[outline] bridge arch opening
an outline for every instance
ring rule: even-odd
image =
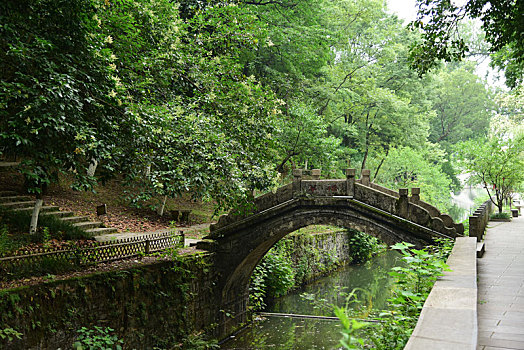
[[[249,297],[249,287],[252,273],[261,260],[274,245],[289,234],[309,226],[316,225],[332,226],[359,231],[375,237],[389,246],[407,239],[385,222],[350,211],[335,211],[331,209],[312,208],[309,210],[305,209],[286,215],[273,218],[256,227],[251,228],[249,235],[251,236],[250,242],[251,248],[235,265],[234,269],[229,275],[222,291],[222,300],[227,301],[238,300],[239,296],[247,301]],[[247,312],[247,304],[245,307]]]
[[[270,301],[286,294],[293,289],[299,288],[318,278],[330,273],[342,265],[349,263],[353,264],[367,261],[371,257],[371,253],[381,245],[385,247],[385,244],[373,235],[369,235],[352,228],[322,225],[310,225],[293,232],[285,236],[280,240],[266,253],[255,267],[250,278],[248,308],[253,311],[259,311],[271,305]]]

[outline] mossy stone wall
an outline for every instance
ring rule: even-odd
[[[214,284],[216,279],[211,264],[212,256],[204,254],[179,257],[173,261],[161,261],[135,268],[125,270],[106,272],[60,281],[55,281],[0,292],[0,329],[12,328],[24,335],[22,339],[10,342],[0,339],[0,349],[69,349],[76,336],[76,331],[82,327],[107,326],[115,329],[119,337],[124,339],[127,348],[151,349],[155,346],[161,348],[170,348],[192,331],[212,327],[216,321],[217,307]]]
[[[341,231],[320,233],[318,234],[291,234],[288,238],[291,242],[291,257],[298,279],[297,284],[304,284],[329,273],[344,264],[351,263],[352,259],[349,248],[349,237],[346,229]]]
[[[217,287],[218,277],[213,267],[213,254],[182,255],[171,261],[158,261],[150,264],[124,270],[105,272],[64,280],[50,281],[41,284],[0,291],[0,330],[11,328],[23,334],[22,340],[9,341],[0,338],[0,349],[69,349],[76,338],[76,331],[82,327],[92,328],[97,326],[114,328],[118,337],[123,339],[126,348],[147,349],[168,349],[181,342],[188,334],[202,330],[208,330],[210,334],[217,334],[216,328],[220,313],[219,307],[220,291]],[[312,235],[290,235],[296,253],[293,258],[297,266],[305,269],[304,281],[313,279],[332,270],[350,259],[348,255],[348,236],[344,231]]]

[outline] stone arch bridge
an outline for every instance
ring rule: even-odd
[[[370,170],[363,170],[361,179],[355,179],[356,169],[346,169],[346,179],[320,180],[320,169],[306,170],[296,169],[293,173],[294,178],[292,183],[280,188],[274,193],[265,194],[255,199],[255,209],[248,215],[231,213],[221,216],[216,224],[210,227],[210,235],[197,244],[198,248],[213,251],[215,259],[215,268],[218,273],[217,284],[217,304],[221,311],[219,333],[225,335],[247,320],[250,277],[254,268],[273,245],[288,234],[303,227],[315,224],[324,224],[356,229],[374,236],[391,245],[403,241],[410,242],[419,247],[432,243],[435,238],[442,237],[454,238],[463,234],[464,228],[462,224],[455,224],[450,216],[440,213],[438,209],[419,199],[420,188],[412,188],[410,197],[406,188],[396,192],[370,182]]]

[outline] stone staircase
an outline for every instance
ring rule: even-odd
[[[99,221],[90,221],[90,218],[86,216],[76,216],[72,211],[61,211],[58,206],[48,205],[43,204],[40,213],[41,216],[53,216],[61,220],[79,228],[86,232],[92,237],[99,235],[118,232],[116,228],[111,228],[103,227],[103,223]],[[14,211],[25,212],[31,215],[36,201],[32,196],[26,195],[20,195],[13,191],[0,191],[0,206]]]

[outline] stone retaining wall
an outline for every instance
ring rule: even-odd
[[[174,261],[160,261],[134,268],[93,274],[87,276],[0,291],[0,330],[12,328],[24,334],[22,339],[10,342],[0,338],[0,349],[69,349],[76,338],[76,331],[82,327],[92,328],[97,326],[114,328],[118,336],[123,339],[127,348],[145,349],[154,347],[167,348],[181,341],[189,333],[204,330],[214,333],[220,314],[216,284],[217,277],[213,265],[214,254],[181,255]],[[311,280],[332,270],[349,259],[349,238],[345,231],[311,235],[295,234],[288,236],[297,252],[293,258],[298,265],[306,254],[309,272],[303,280]]]
[[[76,331],[82,327],[92,328],[96,326],[113,328],[129,349],[169,348],[178,343],[188,334],[194,331],[207,328],[217,322],[218,309],[215,284],[216,277],[211,264],[212,256],[207,254],[180,257],[175,261],[160,261],[135,268],[94,274],[61,281],[50,282],[9,290],[0,291],[0,329],[12,328],[24,334],[22,339],[9,342],[0,338],[0,349],[69,349],[77,335]]]
[[[286,238],[292,241],[291,251],[292,249],[291,258],[295,269],[301,268],[301,264],[305,264],[308,268],[307,274],[303,278],[303,282],[309,282],[332,271],[342,264],[350,263],[351,259],[349,245],[349,236],[346,230],[330,232],[315,234],[306,234],[294,233]]]

